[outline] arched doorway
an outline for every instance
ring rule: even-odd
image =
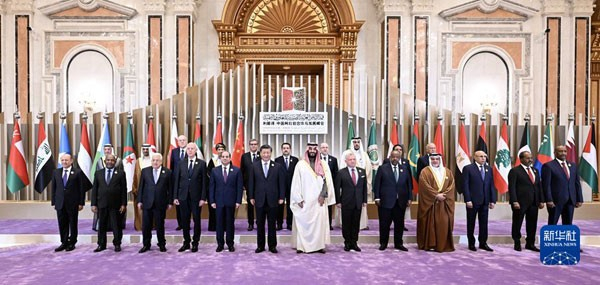
[[[103,54],[94,50],[84,50],[73,57],[67,65],[66,75],[66,90],[67,112],[96,112],[106,110],[110,112],[115,111],[114,102],[114,67],[108,58]]]
[[[463,112],[479,114],[483,112],[493,114],[509,114],[510,77],[508,65],[501,57],[492,52],[487,51],[483,51],[475,54],[468,58],[464,65],[462,72],[462,87],[463,93],[462,100]]]

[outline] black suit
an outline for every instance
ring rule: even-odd
[[[121,158],[115,156],[116,162],[115,161],[114,169],[118,172],[124,172],[123,164]],[[98,213],[94,213],[92,226],[92,230],[98,231],[99,227],[99,211]],[[124,229],[126,226],[126,213],[119,213],[118,221],[121,228]],[[102,156],[100,160],[96,167],[96,172],[102,170],[106,167],[105,162],[106,156]],[[109,222],[107,230],[112,230],[112,226]],[[94,180],[94,176],[90,179]],[[90,184],[90,189],[92,186]]]
[[[179,162],[182,160],[187,160],[187,154],[185,150],[185,147],[181,148],[177,148],[172,150],[174,151],[171,151],[170,163],[171,173],[172,177],[171,178],[172,185],[174,188],[174,182],[177,178],[177,173]],[[175,206],[176,210],[176,216],[178,227],[182,228],[181,217],[181,213],[180,206],[177,205]],[[183,150],[183,158],[181,158],[181,153]],[[172,189],[172,192],[175,193],[175,189]]]
[[[275,248],[277,244],[276,233],[276,220],[279,201],[285,199],[285,171],[283,166],[272,161],[267,162],[269,165],[267,177],[265,178],[262,161],[260,160],[253,163],[249,180],[249,198],[255,200],[255,207],[257,215],[257,247],[261,249],[265,249],[265,220],[268,220],[268,243],[269,249]]]
[[[78,218],[79,206],[85,205],[85,193],[87,189],[84,189],[84,174],[78,169],[71,167],[66,184],[63,183],[63,168],[56,169],[53,174],[51,183],[53,188],[51,203],[57,212],[57,216],[61,241],[61,245],[75,245],[77,241],[78,231]]]
[[[336,181],[336,178],[339,171],[338,161],[337,158],[331,155],[328,155],[327,158],[328,165],[331,172],[333,181]],[[332,225],[333,209],[335,207],[332,205],[328,207],[329,224],[331,228]],[[321,154],[321,159],[323,159],[323,157]]]
[[[419,159],[417,161],[417,168],[416,181],[420,180],[419,179],[420,172],[426,167],[429,166],[429,154],[426,154],[426,155],[419,157]]]
[[[157,182],[154,181],[154,167],[145,167],[141,172],[138,190],[137,203],[142,203],[143,214],[142,223],[143,243],[144,247],[151,247],[152,229],[154,223],[156,226],[156,232],[159,246],[165,246],[166,242],[165,237],[165,231],[164,224],[168,205],[172,204],[172,196],[171,192],[172,186],[172,171],[163,167],[159,170]]]
[[[234,225],[236,204],[241,204],[243,188],[243,179],[240,169],[230,164],[229,163],[226,182],[222,165],[212,170],[209,186],[209,201],[212,209],[212,204],[216,203],[216,238],[219,247],[223,247],[225,243],[224,235],[227,231],[227,239],[226,243],[231,248],[234,244]]]
[[[380,239],[380,245],[386,247],[389,240],[389,234],[391,223],[394,222],[394,247],[403,246],[404,219],[408,201],[412,201],[412,178],[410,174],[410,170],[405,166],[398,164],[396,171],[398,175],[398,179],[396,180],[392,163],[382,165],[378,170],[373,185],[374,196],[376,201],[379,201],[379,217]]]
[[[341,204],[341,216],[343,226],[342,231],[346,247],[347,246],[354,246],[357,244],[360,227],[360,218],[364,202],[367,203],[367,183],[365,170],[357,167],[353,169],[356,179],[356,184],[355,186],[350,168],[346,167],[341,169],[337,174],[334,185],[337,204]]]
[[[208,181],[206,171],[206,162],[200,159],[195,158],[191,171],[188,170],[189,166],[189,159],[182,160],[177,167],[177,179],[174,181],[175,187],[174,199],[178,199],[180,204],[182,227],[184,239],[184,244],[190,245],[190,240],[193,245],[197,246],[199,242],[201,233],[201,209],[198,203],[202,200],[207,202],[207,187]],[[190,239],[190,216],[193,216],[194,224],[193,240]]]
[[[240,168],[243,175],[243,182],[244,188],[246,192],[247,202],[247,217],[248,225],[254,225],[255,219],[255,211],[254,206],[250,203],[249,192],[249,186],[248,186],[250,174],[251,174],[252,165],[254,161],[260,160],[260,156],[257,150],[255,159],[252,157],[250,152],[247,152],[242,155],[241,162],[241,166]]]
[[[278,210],[277,217],[277,223],[279,227],[282,227],[284,214],[284,208],[286,208],[286,224],[288,228],[291,228],[293,219],[293,214],[290,208],[291,184],[296,165],[298,162],[298,158],[290,155],[288,158],[289,161],[287,167],[286,165],[284,157],[282,156],[276,158],[275,162],[280,164],[283,168],[285,172],[285,199],[284,204],[280,205]]]
[[[561,216],[563,225],[571,225],[573,220],[574,208],[577,203],[583,203],[582,190],[578,173],[577,168],[573,163],[567,161],[565,167],[568,167],[569,175],[568,179],[559,161],[555,159],[544,164],[542,168],[542,184],[545,201],[554,203],[555,207],[553,208],[548,207],[548,225],[556,225]]]
[[[216,231],[216,209],[213,208],[209,206],[208,209],[209,214],[208,223],[208,231]],[[212,170],[216,167],[215,163],[213,159],[210,159],[207,166],[207,178],[209,182],[211,177],[212,173]]]
[[[520,243],[521,234],[520,230],[523,222],[524,217],[526,217],[526,232],[527,234],[526,241],[528,245],[533,245],[535,242],[538,214],[538,206],[543,200],[541,189],[540,175],[536,169],[531,167],[531,175],[535,178],[533,183],[524,167],[521,165],[511,169],[508,176],[509,199],[513,213],[512,218],[512,227],[511,234],[514,241]],[[515,209],[514,203],[518,202],[520,209]]]
[[[111,169],[112,172],[110,180],[107,185],[106,174],[109,168],[105,168],[95,172],[92,191],[91,205],[97,207],[99,221],[98,234],[98,245],[102,247],[106,247],[107,239],[108,222],[110,219],[110,223],[113,233],[113,243],[116,247],[121,244],[123,228],[120,223],[121,214],[119,211],[120,206],[127,207],[127,186],[125,173],[115,168]]]
[[[473,163],[464,167],[462,172],[464,195],[464,202],[472,202],[472,208],[467,208],[467,234],[469,245],[475,245],[474,231],[475,225],[475,220],[479,219],[479,233],[478,238],[480,245],[486,244],[488,236],[488,216],[490,203],[496,203],[497,197],[497,192],[494,184],[492,171],[490,167],[487,163],[483,166],[485,175],[482,180],[480,167],[477,163]]]

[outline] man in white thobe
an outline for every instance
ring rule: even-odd
[[[356,156],[356,166],[365,169],[367,181],[368,195],[368,200],[372,200],[372,166],[371,161],[367,152],[365,152],[362,145],[362,141],[360,137],[353,137],[352,140],[352,147],[342,153],[342,159],[340,163],[340,169],[346,167],[345,159],[347,154],[352,153]],[[361,214],[360,223],[360,230],[369,230],[368,224],[367,207],[363,207]],[[336,211],[336,216],[334,224],[342,228],[341,217],[341,211],[338,207]]]
[[[330,233],[328,217],[328,206],[336,204],[332,177],[327,162],[319,159],[318,146],[316,143],[309,143],[303,160],[299,161],[294,172],[291,188],[290,207],[293,213],[292,238],[292,247],[296,249],[298,253],[305,252],[305,253],[316,252],[325,253],[326,245],[330,243]]]

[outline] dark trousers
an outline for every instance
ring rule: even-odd
[[[342,232],[344,240],[344,244],[349,246],[356,245],[358,241],[360,226],[361,208],[358,209],[354,208],[347,208],[349,209],[341,208],[341,217],[343,226],[342,228]],[[389,227],[388,232],[389,234]]]
[[[285,202],[286,208],[286,223],[287,227],[291,227],[292,226],[293,218],[293,213],[291,210],[290,206],[291,188],[286,188],[285,194],[286,196]]]
[[[475,224],[476,217],[479,222],[479,231],[478,240],[480,244],[486,244],[488,236],[488,221],[489,205],[487,204],[476,205],[474,204],[472,208],[467,208],[467,232],[468,242],[470,246],[475,244],[474,232]]]
[[[152,229],[154,224],[156,227],[156,233],[158,241],[158,246],[166,246],[165,233],[165,228],[164,228],[166,213],[166,209],[158,209],[157,207],[153,207],[150,209],[143,209],[142,226],[143,242],[143,246],[147,247],[151,247]]]
[[[194,245],[198,245],[200,239],[201,233],[201,220],[200,216],[201,214],[201,209],[199,206],[199,201],[195,201],[191,199],[185,200],[180,200],[181,219],[182,223],[182,228],[184,240],[184,244],[190,244],[190,241]],[[193,233],[193,239],[190,238],[190,228],[191,218],[189,217],[193,217],[194,224]]]
[[[182,206],[175,206],[176,214],[177,226],[181,228],[182,228],[181,211],[180,207]]]
[[[329,206],[328,209],[329,225],[331,228],[332,224],[333,210],[335,206],[333,205],[331,206]],[[342,223],[343,225],[343,222]]]
[[[397,201],[392,209],[380,207],[379,208],[380,245],[388,246],[389,238],[390,227],[392,222],[394,223],[394,245],[395,247],[403,245],[403,238],[404,220],[406,207],[401,207]],[[342,229],[346,227],[343,221],[342,223]],[[360,210],[359,212],[359,219],[360,217]],[[342,217],[343,219],[343,212]]]
[[[118,209],[111,208],[107,207],[108,208],[98,208],[99,225],[98,232],[98,245],[101,246],[106,247],[107,241],[107,234],[109,222],[113,233],[113,245],[121,245],[122,235],[121,218],[121,214]]]
[[[58,221],[61,244],[66,245],[74,245],[77,243],[78,229],[78,206],[73,207],[69,208],[65,206],[61,209],[57,210],[57,217]]]
[[[211,208],[213,207],[208,206],[209,215],[208,222],[208,231],[216,231],[216,215],[217,215],[215,211],[217,209]]]
[[[94,213],[93,218],[92,230],[97,231],[98,231],[100,222],[99,216],[98,212],[96,213]],[[118,220],[120,224],[121,229],[125,229],[126,227],[126,214],[125,212],[123,213],[119,213],[119,218]],[[112,226],[113,225],[109,224],[107,230],[110,231],[112,230]]]
[[[278,207],[270,207],[266,204],[262,207],[255,207],[257,216],[257,247],[264,249],[265,247],[265,220],[268,224],[268,248],[274,248],[277,246],[276,229],[276,222]]]
[[[235,206],[226,206],[224,207],[218,207],[215,209],[216,223],[216,238],[218,246],[223,247],[225,243],[230,247],[234,245],[234,226]],[[225,239],[225,232],[226,234],[226,242]]]
[[[525,217],[526,223],[526,243],[530,245],[534,245],[535,241],[537,225],[538,213],[538,209],[537,204],[533,203],[530,205],[520,205],[520,209],[515,209],[511,206],[513,212],[512,217],[512,227],[511,234],[514,241],[520,243],[521,235],[521,226]]]
[[[254,225],[255,219],[255,206],[250,203],[250,199],[247,198],[247,217],[248,225]],[[247,190],[246,193],[248,193]]]
[[[574,212],[574,204],[570,201],[566,202],[568,203],[563,204],[559,204],[555,203],[555,208],[548,208],[548,225],[556,225],[560,217],[562,221],[562,225],[572,225],[573,218]]]

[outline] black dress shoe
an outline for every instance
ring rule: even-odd
[[[486,251],[493,252],[493,249],[491,248],[486,244],[481,244],[480,243],[479,248],[484,250]]]
[[[119,245],[115,245],[114,247],[114,251],[117,252],[121,252],[121,246]]]
[[[380,245],[379,249],[380,251],[384,251],[387,247],[386,245]]]
[[[194,245],[192,245],[191,250],[191,252],[198,252],[198,245],[196,244]]]
[[[160,253],[161,252],[166,252],[167,250],[165,246],[163,245],[164,246],[159,246]]]
[[[349,251],[352,249],[347,245],[344,246],[344,251],[348,252]]]
[[[296,253],[299,254],[303,253],[303,251],[301,250],[297,250]]]
[[[357,247],[359,246],[355,244],[352,249],[353,249],[358,252],[361,252],[361,248],[359,247]]]
[[[228,246],[228,251],[230,252],[234,252],[235,251],[235,247],[233,246]]]
[[[265,251],[265,249],[263,248],[257,248],[255,251],[255,253],[260,253]]]
[[[143,253],[150,250],[150,247],[148,246],[144,246],[137,252],[139,253]],[[162,252],[162,247],[161,250]]]
[[[535,245],[531,244],[526,244],[525,248],[532,251],[536,252],[540,252],[539,247],[538,249]]]
[[[408,251],[408,249],[402,245],[397,245],[399,246],[394,246],[395,249],[402,251]]]
[[[282,225],[277,225],[276,227],[276,231],[279,231],[283,229]]]
[[[177,251],[179,252],[183,252],[189,249],[190,249],[190,245],[188,244],[183,244],[182,247]]]
[[[177,226],[175,230],[178,231],[182,230],[182,228],[183,227]]]
[[[408,231],[407,227],[404,227],[403,231],[404,229],[404,231]]]
[[[60,246],[54,249],[55,252],[59,252],[65,250],[68,246],[64,244],[61,244]]]
[[[274,247],[273,247],[268,250],[272,253],[278,253],[278,250]]]
[[[321,249],[316,251],[318,253],[325,254],[326,253],[325,249]]]
[[[72,251],[76,248],[75,245],[69,245],[66,249],[66,251],[70,252],[71,251]]]
[[[100,252],[106,249],[106,246],[99,246],[92,252]]]
[[[291,231],[292,230],[292,226],[291,225],[287,225],[287,230]]]
[[[514,243],[514,250],[517,251],[522,251],[521,245],[520,242],[518,243]],[[526,246],[527,248],[527,245]]]
[[[216,250],[216,252],[222,252],[224,249],[224,247],[222,246],[218,246]]]
[[[329,227],[330,229],[331,232],[333,229],[333,227],[332,226]]]
[[[252,225],[248,225],[247,231],[253,231],[254,230],[254,226]]]
[[[475,245],[470,245],[469,244],[468,249],[472,251],[477,251],[477,247],[476,249]]]

